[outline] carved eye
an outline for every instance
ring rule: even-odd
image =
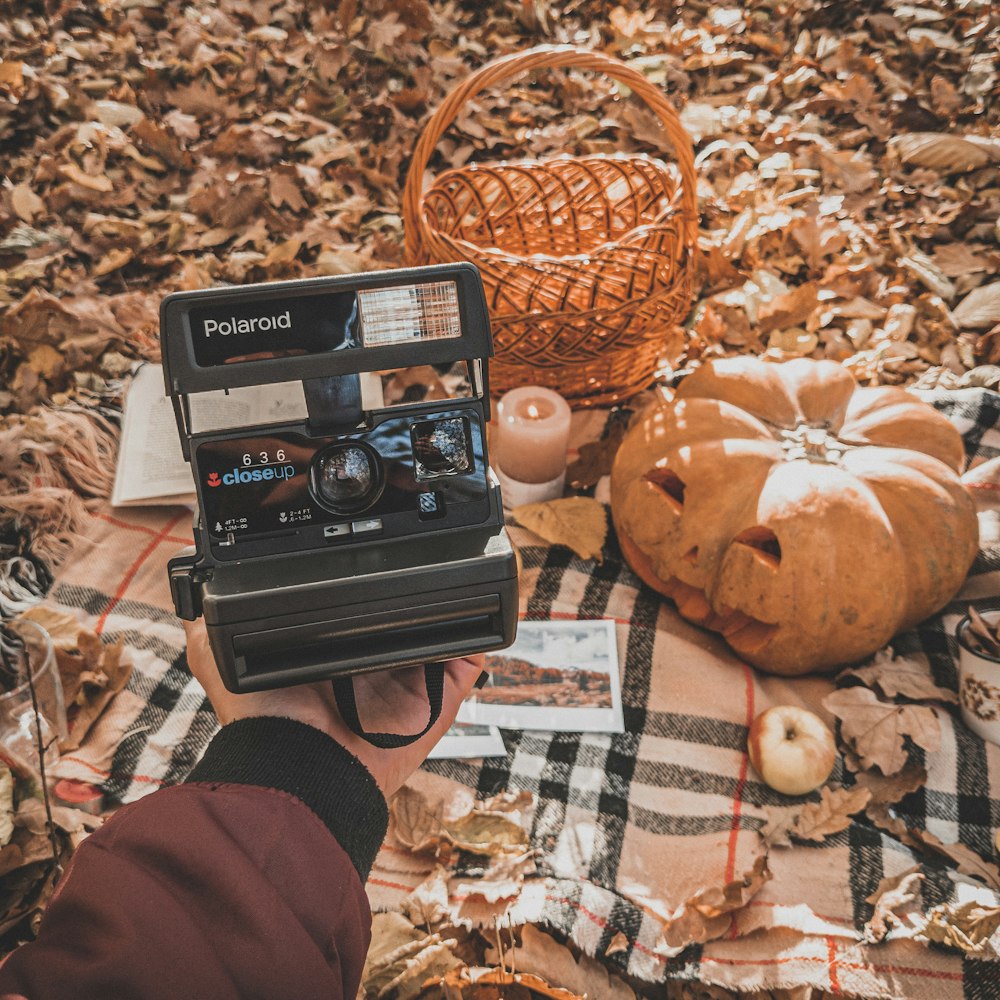
[[[683,506],[686,485],[677,474],[667,467],[657,467],[646,473],[645,479],[662,492],[672,501],[679,511]]]
[[[770,529],[761,525],[756,525],[741,532],[733,539],[733,543],[747,546],[755,550],[758,558],[773,569],[777,570],[781,561],[781,550],[779,542],[774,532]]]

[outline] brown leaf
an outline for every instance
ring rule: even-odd
[[[96,175],[86,173],[76,163],[70,162],[59,166],[59,172],[75,183],[91,190],[103,193],[111,192],[114,187],[112,180],[104,174]]]
[[[973,289],[951,312],[955,322],[961,329],[972,330],[986,330],[1000,322],[1000,281]]]
[[[878,766],[884,775],[896,774],[907,762],[903,738],[906,734],[918,745],[931,752],[936,751],[940,744],[940,723],[932,708],[914,705],[899,705],[883,702],[869,689],[862,687],[853,687],[835,691],[823,699],[823,705],[840,720],[842,737],[860,757],[864,767]]]
[[[887,155],[897,158],[904,163],[949,173],[975,170],[993,163],[1000,163],[1000,141],[980,136],[966,136],[938,133],[917,132],[892,137],[887,144]]]
[[[627,951],[629,947],[629,939],[623,932],[618,931],[613,936],[604,952],[605,956],[610,956],[622,952]]]
[[[766,333],[772,330],[784,330],[791,326],[803,326],[819,304],[819,287],[813,280],[797,287],[762,304],[757,315],[760,328]]]
[[[768,816],[767,821],[759,832],[766,845],[778,847],[791,846],[790,833],[795,825],[802,808],[799,804],[794,806],[764,806]]]
[[[463,964],[451,950],[458,942],[453,939],[444,939],[438,934],[429,934],[415,927],[401,913],[374,913],[372,920],[372,937],[362,977],[363,993],[365,997],[413,998],[421,993],[422,984],[429,978],[441,976]]]
[[[494,947],[487,949],[485,957],[488,964],[497,965],[504,961],[509,968],[543,978],[548,982],[575,995],[611,1000],[635,1000],[635,992],[616,976],[612,975],[599,961],[586,955],[576,958],[571,950],[532,924],[525,924],[521,931],[521,941],[512,951],[501,953]]]
[[[892,698],[900,695],[915,700],[935,700],[953,704],[958,704],[958,697],[955,691],[937,686],[931,675],[929,665],[921,661],[903,656],[893,656],[891,649],[885,649],[878,652],[869,665],[845,670],[840,677],[856,677],[869,687],[878,687],[885,696]]]
[[[519,524],[551,543],[570,547],[581,559],[603,562],[602,550],[607,536],[607,514],[604,506],[595,500],[578,496],[522,506],[513,510],[512,514]]]
[[[956,948],[967,954],[975,955],[982,953],[993,934],[1000,928],[1000,906],[986,906],[974,900],[970,900],[957,906],[945,904],[934,907],[928,914],[927,923],[918,932],[918,936],[948,946]]]
[[[917,902],[920,885],[924,878],[918,867],[913,867],[895,876],[882,879],[875,893],[866,898],[866,902],[874,906],[873,916],[866,922],[864,930],[864,940],[873,943],[881,942],[893,926],[901,926],[904,922],[898,911],[910,906]]]
[[[920,764],[908,763],[902,770],[895,774],[887,777],[872,771],[863,771],[857,774],[856,783],[872,792],[869,807],[895,805],[907,795],[924,786],[927,779],[927,770]]]
[[[502,814],[474,809],[463,817],[446,823],[445,832],[457,848],[473,853],[490,855],[506,852],[512,847],[521,851],[528,846],[528,835],[522,827]]]
[[[577,459],[567,467],[567,481],[573,489],[585,489],[595,485],[604,476],[609,474],[616,454],[626,431],[626,424],[621,421],[615,421],[610,424],[606,436],[595,442],[588,442],[580,446]]]
[[[864,787],[838,788],[832,789],[828,786],[824,786],[820,789],[821,801],[808,803],[802,809],[791,833],[796,838],[820,842],[830,835],[842,831],[851,825],[853,815],[865,808],[871,797],[870,791]]]
[[[742,877],[719,887],[711,887],[700,891],[686,901],[672,918],[665,923],[657,943],[658,948],[663,948],[671,955],[677,954],[691,943],[703,943],[723,936],[731,925],[733,912],[744,906],[772,876],[767,864],[767,853],[762,853],[756,858],[752,868],[744,873]]]
[[[25,183],[21,183],[14,186],[11,191],[11,204],[17,216],[26,222],[30,223],[38,216],[45,213],[45,205],[42,199]]]
[[[430,846],[437,846],[444,832],[441,808],[430,809],[425,796],[410,788],[405,786],[396,792],[389,803],[390,833],[403,845],[415,851],[425,850]]]
[[[946,844],[928,831],[914,831],[911,828],[910,833],[917,836],[922,846],[930,852],[949,859],[955,863],[959,872],[979,878],[996,890],[1000,890],[1000,868],[995,864],[984,859],[970,847],[960,843]]]

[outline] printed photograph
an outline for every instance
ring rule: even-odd
[[[488,723],[507,728],[539,729],[559,731],[622,732],[619,671],[614,622],[608,621],[520,622],[516,642],[506,650],[486,655],[486,666],[491,680],[464,705],[459,717],[464,721]]]
[[[461,759],[506,756],[506,749],[498,729],[494,726],[483,724],[472,724],[455,722],[428,755],[428,759]]]

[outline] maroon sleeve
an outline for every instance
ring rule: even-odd
[[[388,821],[385,803],[368,771],[349,753],[319,731],[288,719],[246,719],[221,729],[186,785],[162,790],[122,809],[78,848],[41,925],[37,939],[14,952],[0,968],[0,996],[36,999],[140,997],[148,998],[313,998],[355,1000],[370,937],[371,916],[363,884]]]

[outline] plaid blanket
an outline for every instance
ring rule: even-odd
[[[895,840],[862,818],[821,843],[773,849],[769,861],[774,877],[738,914],[730,935],[667,958],[656,945],[663,921],[698,890],[738,879],[752,865],[768,807],[789,804],[756,778],[745,753],[747,727],[756,714],[772,704],[799,703],[829,718],[819,703],[833,684],[824,678],[785,679],[759,674],[737,659],[717,637],[688,625],[633,576],[611,536],[601,565],[585,561],[514,526],[510,529],[523,563],[522,618],[608,618],[618,623],[626,733],[617,735],[505,731],[506,757],[477,761],[430,761],[413,780],[428,796],[448,802],[526,788],[538,797],[531,834],[544,878],[528,881],[510,915],[561,930],[588,954],[604,957],[610,966],[649,982],[684,977],[741,990],[808,986],[851,995],[915,1000],[980,1000],[1000,996],[1000,961],[990,945],[979,958],[965,957],[893,932],[879,945],[864,944],[861,931],[873,912],[867,900],[883,878],[920,866],[922,909],[973,897],[1000,906],[999,895]],[[166,559],[190,538],[187,510],[93,511],[90,529],[57,581],[52,597],[110,638],[124,637],[136,661],[133,677],[81,749],[61,761],[60,774],[99,782],[113,801],[128,801],[183,778],[215,730],[215,716],[184,664],[182,629],[169,611]],[[1000,823],[1000,748],[982,742],[961,725],[955,709],[942,711],[943,747],[933,755],[909,745],[910,758],[928,768],[927,785],[903,800],[896,812],[910,825],[994,858],[993,836]],[[940,614],[896,639],[895,651],[925,659],[937,684],[956,689],[955,625],[969,602],[982,610],[1000,608],[1000,533],[989,531],[963,592]],[[932,400],[962,431],[971,461],[1000,455],[1000,396],[982,389],[933,395]],[[368,886],[374,908],[391,910],[432,870],[386,847],[379,855]],[[852,782],[839,763],[832,780]]]

